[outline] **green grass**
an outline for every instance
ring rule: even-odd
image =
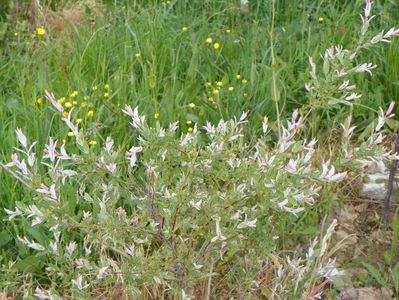
[[[365,1],[331,1],[315,0],[293,1],[250,1],[250,13],[242,12],[237,1],[212,0],[202,1],[172,1],[164,5],[162,1],[110,1],[104,1],[104,17],[87,14],[95,20],[94,24],[73,27],[57,35],[51,27],[43,24],[49,34],[41,38],[31,36],[32,30],[22,19],[9,22],[0,36],[0,121],[0,161],[8,161],[16,143],[14,131],[17,126],[23,128],[30,139],[39,141],[37,148],[41,149],[48,136],[66,140],[67,147],[74,147],[67,130],[54,115],[54,111],[46,101],[39,105],[35,100],[44,96],[44,90],[52,91],[58,99],[64,96],[68,102],[72,92],[78,90],[76,116],[83,119],[81,126],[92,129],[92,140],[102,141],[109,133],[118,141],[124,141],[132,134],[120,110],[124,105],[139,106],[141,112],[147,115],[150,123],[155,124],[154,114],[159,113],[162,126],[178,119],[183,125],[181,130],[186,131],[190,126],[187,121],[203,125],[207,120],[215,122],[221,118],[228,119],[249,109],[253,133],[259,132],[262,116],[267,115],[273,123],[285,118],[295,109],[308,103],[304,87],[308,77],[308,56],[316,57],[331,45],[338,44],[348,47],[356,35],[360,22],[359,14]],[[392,44],[361,54],[362,61],[370,60],[379,66],[371,79],[366,75],[355,78],[360,93],[368,96],[362,98],[361,104],[375,110],[399,96],[399,42],[395,40]],[[12,207],[16,201],[30,201],[30,195],[21,189],[17,182],[0,170],[0,212],[5,207]],[[349,112],[349,108],[341,108],[334,111],[315,114],[309,132],[323,139],[329,136],[328,128],[334,127],[345,119]],[[394,26],[399,17],[399,5],[392,1],[379,1],[374,8],[377,13],[377,26],[387,28]],[[375,118],[375,114],[364,108],[357,108],[352,114],[364,128]],[[0,243],[0,254],[7,259],[14,259],[18,248],[9,251],[11,242]],[[1,234],[15,236],[18,229],[0,219]],[[224,83],[218,96],[212,94],[217,80]],[[75,1],[62,2],[48,1],[55,8]],[[94,110],[94,118],[86,117],[89,110]],[[208,37],[213,39],[212,45],[205,42]],[[215,42],[220,44],[219,50],[212,47]],[[228,91],[228,87],[233,87],[235,91]],[[87,107],[79,106],[86,101]],[[274,25],[272,13],[275,9]],[[140,59],[134,56],[140,52]],[[235,79],[238,73],[242,79]],[[211,88],[205,85],[211,81]],[[109,91],[104,87],[110,85]],[[95,92],[93,86],[99,87]]]
[[[273,45],[270,39],[272,2],[253,1],[250,15],[242,13],[235,1],[211,1],[206,6],[178,2],[164,6],[161,1],[141,5],[139,0],[123,12],[108,4],[105,19],[97,18],[94,28],[80,27],[56,37],[51,34],[40,42],[31,38],[29,31],[22,31],[18,37],[13,36],[14,31],[10,28],[3,43],[0,74],[2,81],[2,119],[7,119],[7,113],[23,115],[23,120],[32,120],[34,124],[29,124],[36,134],[49,131],[40,127],[44,120],[52,116],[45,106],[38,108],[33,101],[43,95],[44,88],[53,91],[58,97],[67,96],[74,90],[80,91],[80,95],[88,94],[93,85],[112,84],[111,98],[95,97],[91,99],[96,109],[96,118],[103,119],[102,115],[108,116],[106,125],[120,126],[118,104],[138,105],[149,116],[159,111],[163,125],[175,120],[183,121],[190,119],[201,124],[206,120],[215,121],[222,117],[227,118],[249,109],[255,125],[265,113],[273,120],[277,119],[272,93],[273,77],[278,97],[281,117],[288,115],[293,109],[301,106],[307,101],[303,86],[307,79],[307,56],[316,57],[332,44],[349,45],[359,23],[358,12],[363,0],[341,7],[340,2],[308,1],[296,5],[282,1],[276,5],[276,17],[273,33]],[[396,41],[392,46],[376,53],[365,53],[365,57],[373,57],[380,68],[372,83],[365,77],[359,79],[360,90],[373,97],[363,100],[365,105],[376,108],[397,97],[398,90],[396,50],[398,46]],[[221,80],[225,83],[222,93],[211,102],[204,83]],[[392,13],[394,4],[386,3],[379,17],[382,24],[392,23],[396,16]],[[217,51],[204,42],[208,35],[222,46]],[[368,122],[370,117],[367,111],[360,110],[358,117]],[[245,86],[234,79],[236,74],[249,81]],[[273,46],[276,66],[272,67],[271,54]],[[227,92],[227,86],[234,86],[235,92]],[[191,109],[187,105],[193,101],[197,108]],[[139,61],[134,56],[136,52],[142,53]],[[188,32],[182,32],[183,25],[188,27]],[[318,19],[320,15],[325,19],[321,24]],[[222,29],[230,29],[231,33],[225,33]],[[32,114],[43,117],[28,118]],[[343,118],[337,117],[335,122],[340,122]],[[336,114],[346,115],[345,111]]]

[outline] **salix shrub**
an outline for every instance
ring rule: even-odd
[[[371,62],[360,62],[359,54],[364,50],[379,46],[383,43],[390,43],[393,37],[399,36],[399,29],[393,27],[388,30],[383,30],[378,33],[370,32],[370,25],[375,16],[371,14],[372,4],[372,0],[366,0],[363,13],[360,17],[362,22],[359,30],[357,39],[353,39],[350,45],[346,49],[341,45],[333,45],[324,52],[319,61],[309,56],[309,61],[310,69],[308,82],[305,84],[305,88],[308,93],[308,103],[301,108],[301,112],[305,115],[313,115],[315,118],[308,118],[310,121],[319,119],[322,115],[331,117],[335,115],[335,120],[329,121],[338,123],[342,121],[345,116],[353,110],[353,106],[360,106],[367,109],[373,110],[361,104],[362,94],[357,91],[357,87],[354,82],[354,78],[357,74],[366,73],[371,76],[373,71],[377,66]]]
[[[25,291],[42,299],[77,298],[93,298],[108,294],[114,289],[122,289],[125,294],[140,297],[147,293],[156,298],[197,298],[225,295],[251,298],[260,294],[272,299],[317,298],[326,284],[338,274],[326,246],[336,224],[332,224],[320,242],[314,239],[306,253],[283,257],[283,230],[316,204],[324,200],[324,191],[334,188],[347,177],[348,170],[358,170],[374,162],[382,162],[396,157],[383,147],[381,129],[387,119],[392,117],[393,102],[387,110],[378,112],[378,120],[363,142],[354,146],[350,141],[354,130],[349,116],[339,129],[342,133],[336,142],[342,145],[332,157],[317,155],[317,139],[303,140],[301,135],[307,116],[295,111],[280,129],[280,138],[273,147],[268,143],[270,132],[267,118],[263,118],[261,134],[255,138],[246,135],[248,112],[235,119],[193,128],[191,133],[179,134],[179,123],[172,123],[165,129],[158,122],[154,128],[149,126],[137,108],[126,107],[123,111],[130,119],[132,137],[128,148],[114,143],[112,137],[107,137],[100,149],[89,145],[87,135],[74,120],[73,109],[63,120],[75,137],[76,147],[67,146],[52,137],[47,143],[43,154],[36,153],[36,142],[30,143],[20,128],[16,130],[19,145],[4,168],[31,191],[31,198],[5,210],[9,221],[19,228],[15,243],[28,249],[37,259],[39,267],[33,274],[33,288]],[[307,87],[313,101],[329,99],[328,105],[349,104],[359,96],[351,92],[353,88],[345,77],[347,73],[368,72],[375,67],[364,63],[354,68],[348,67],[353,55],[338,46],[328,49],[325,56],[324,77],[316,75],[316,65],[311,61],[311,80]],[[371,3],[366,1],[362,33],[367,30]],[[61,115],[65,109],[58,103],[54,95],[48,93],[47,98]],[[399,33],[392,29],[375,37],[372,41],[384,40]],[[12,264],[4,270],[12,272]],[[333,85],[342,80],[339,86]]]
[[[43,299],[71,296],[89,298],[104,293],[120,284],[126,293],[138,296],[145,290],[162,290],[163,297],[176,295],[188,298],[202,287],[205,293],[216,293],[222,288],[238,294],[252,295],[259,291],[266,291],[270,296],[294,293],[299,295],[308,289],[309,275],[314,279],[328,278],[337,273],[331,262],[312,260],[312,254],[321,252],[312,250],[308,254],[308,268],[300,264],[301,259],[282,261],[275,265],[274,278],[268,282],[259,280],[273,253],[279,254],[281,227],[290,219],[294,220],[309,207],[322,200],[323,189],[333,187],[347,176],[347,170],[369,162],[392,158],[381,145],[382,136],[379,131],[386,117],[382,115],[376,129],[360,147],[351,148],[350,137],[353,131],[349,119],[343,126],[342,151],[333,162],[327,159],[321,162],[313,159],[316,150],[317,140],[302,140],[299,134],[304,121],[296,111],[281,129],[282,135],[276,147],[270,147],[266,141],[269,131],[267,118],[263,119],[262,133],[253,143],[245,134],[247,113],[243,113],[239,118],[194,128],[192,133],[177,135],[178,123],[172,123],[166,128],[149,126],[137,110],[128,106],[122,111],[131,119],[132,135],[131,147],[127,149],[114,143],[110,136],[106,139],[100,151],[89,147],[85,133],[73,121],[73,110],[63,119],[76,138],[76,147],[69,148],[50,137],[42,156],[35,153],[36,142],[30,143],[20,128],[16,130],[19,146],[4,168],[31,191],[32,199],[5,210],[11,222],[27,224],[41,233],[33,236],[28,232],[20,232],[15,241],[26,246],[40,259],[43,273],[34,277],[36,295]],[[51,94],[46,95],[60,113],[64,111]],[[296,274],[297,283],[283,279],[283,275]],[[309,272],[316,267],[317,273]]]

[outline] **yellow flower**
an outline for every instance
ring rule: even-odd
[[[212,97],[208,97],[208,101],[213,102],[214,101]]]
[[[109,93],[104,93],[104,98],[108,98],[109,97]]]
[[[42,98],[38,98],[36,101],[37,104],[40,105],[43,103],[43,99]]]
[[[227,89],[231,92],[234,91],[234,87],[231,86]]]
[[[188,27],[184,26],[182,29],[183,32],[187,32],[188,31]]]
[[[86,102],[82,102],[80,106],[83,108],[84,108],[88,105],[87,104]]]
[[[36,34],[39,36],[44,36],[46,34],[46,30],[44,28],[40,27],[39,27],[37,28],[36,29]]]
[[[193,128],[191,127],[190,127],[186,130],[190,133],[193,132]]]
[[[193,122],[189,120],[187,121],[186,122],[187,125],[191,125],[192,123]]]
[[[226,29],[225,32],[227,33],[231,33],[231,30],[230,29]]]
[[[213,38],[209,37],[206,39],[206,43],[211,44],[212,43],[212,39]]]
[[[219,87],[221,87],[223,84],[223,82],[221,81],[219,81],[215,84]]]
[[[142,56],[141,55],[140,53],[136,53],[135,56],[136,59],[138,59]]]
[[[194,108],[195,106],[195,104],[193,102],[189,104],[190,109],[191,108]]]
[[[97,86],[93,86],[92,89],[92,91],[95,91],[99,88]]]
[[[77,101],[73,101],[72,103],[74,106],[78,104],[78,102]]]
[[[245,79],[243,79],[242,82],[243,84],[247,84],[245,83],[249,82]]]
[[[89,145],[92,146],[96,145],[98,143],[94,140],[90,140],[92,141],[89,141]]]
[[[206,82],[205,86],[209,87],[210,85],[211,87],[211,82]]]
[[[73,91],[70,96],[71,98],[75,98],[78,94],[78,92],[77,91]]]
[[[15,31],[14,36],[18,36],[18,32],[16,32]]]
[[[318,19],[320,23],[324,21],[324,18],[323,17],[319,17],[319,19]]]
[[[91,118],[92,117],[94,116],[94,112],[95,111],[91,110],[87,112],[87,117]]]
[[[240,80],[241,79],[241,75],[239,74],[238,74],[235,76],[237,80]]]
[[[64,106],[67,108],[71,108],[72,107],[72,103],[70,102],[66,102]]]
[[[63,98],[60,98],[57,102],[62,105],[65,101],[66,100],[65,97],[61,97]]]
[[[84,120],[80,118],[79,118],[75,121],[78,123],[80,123]]]
[[[71,131],[70,132],[69,131],[67,135],[69,136],[67,137],[73,137],[74,135],[75,134]]]
[[[214,49],[219,49],[220,48],[220,44],[218,43],[214,43],[213,45]]]
[[[65,118],[68,117],[68,113],[69,112],[65,111],[64,110],[63,115]]]
[[[160,115],[159,113],[155,113],[154,115],[154,119],[157,120],[159,119]]]
[[[212,91],[213,95],[218,95],[219,94],[219,90],[215,89]]]
[[[66,140],[64,139],[62,139],[62,143],[65,144],[66,144]]]
[[[108,90],[109,88],[110,90],[110,85],[109,84],[105,84],[104,88]]]

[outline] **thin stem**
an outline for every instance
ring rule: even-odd
[[[387,224],[387,216],[390,204],[390,200],[393,189],[394,182],[396,171],[397,173],[398,165],[398,161],[399,160],[395,159],[392,161],[392,165],[390,171],[388,182],[387,192],[384,200],[383,217],[383,224]],[[398,155],[399,153],[399,132],[398,130],[396,134],[395,145],[395,154]]]
[[[0,167],[2,168],[21,183],[30,189],[34,190],[34,188],[27,183],[27,182],[14,172],[10,169],[5,166],[1,161],[0,163]]]
[[[272,3],[272,19],[271,28],[269,33],[270,35],[271,51],[272,65],[271,63],[272,77],[272,98],[275,104],[277,123],[278,130],[279,140],[281,139],[281,127],[280,112],[279,103],[278,105],[279,99],[280,101],[276,81],[276,76],[275,71],[276,65],[276,61],[274,53],[273,35],[274,31],[275,21],[275,0],[273,0]]]
[[[212,260],[210,269],[209,276],[207,284],[207,291],[206,300],[209,300],[210,298],[211,288],[212,276],[214,264],[214,261]]]

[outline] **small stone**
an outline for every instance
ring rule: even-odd
[[[364,198],[375,200],[383,200],[387,191],[387,182],[389,175],[387,174],[383,174],[377,173],[375,174],[369,174],[367,175],[368,179],[368,182],[363,184],[361,189],[360,196]]]

